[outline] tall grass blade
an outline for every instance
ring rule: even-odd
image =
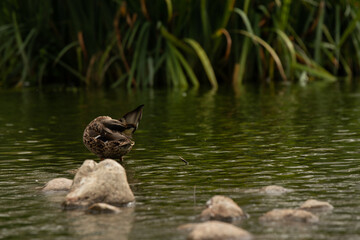
[[[131,48],[133,45],[135,37],[136,36],[141,25],[141,22],[140,21],[136,21],[133,27],[129,32],[129,34],[130,32],[129,37],[127,41],[126,42],[124,38],[124,47],[125,45],[127,49]]]
[[[207,39],[211,34],[209,18],[208,16],[206,2],[207,4],[207,0],[201,0],[200,3],[200,10],[201,20],[203,32],[203,41],[205,45],[205,49],[208,49],[210,44],[208,40]]]
[[[360,11],[358,8],[356,15],[352,20],[347,26],[340,39],[339,43],[338,48],[341,48],[342,46],[345,42],[349,36],[354,30],[359,22],[360,18]]]
[[[316,34],[314,46],[314,60],[319,64],[321,64],[321,49],[322,35],[322,31],[324,22],[325,8],[325,2],[326,1],[322,0],[319,5],[319,18],[316,31]]]
[[[335,47],[336,45],[335,54],[336,59],[339,63],[340,59],[340,50],[341,48],[339,43],[340,43],[340,24],[340,8],[339,4],[336,4],[335,9]],[[337,75],[339,67],[339,65],[337,65],[334,69],[333,73],[336,75]]]
[[[250,47],[250,39],[245,37],[242,47],[240,59],[238,61],[235,66],[233,76],[233,85],[235,86],[239,86],[243,81],[246,65],[246,61]],[[240,16],[248,32],[254,34],[254,32],[251,26],[251,24],[246,13],[248,9],[249,1],[244,2],[244,11],[238,8],[234,8],[234,12]]]
[[[215,40],[212,46],[211,53],[213,54],[217,53],[216,52],[219,48],[221,41],[222,40],[218,37],[221,36],[216,34],[219,28],[220,29],[226,29],[226,27],[228,24],[229,20],[234,8],[235,2],[235,0],[226,0],[225,5],[224,3],[225,10],[224,8],[224,13],[221,15],[219,15],[223,17],[219,20],[220,24],[216,29],[218,29],[213,33],[212,37],[216,39]]]
[[[78,41],[75,41],[71,43],[64,47],[58,54],[54,61],[53,65],[56,65],[58,62],[63,56],[65,54],[71,49],[74,47],[79,46],[79,45]]]
[[[107,71],[110,67],[111,65],[117,61],[121,60],[122,59],[118,56],[114,56],[110,58],[104,65],[101,69],[100,75],[100,79],[103,80]]]
[[[292,1],[290,0],[283,0],[283,2],[281,6],[281,12],[280,19],[281,23],[280,24],[280,31],[284,31],[287,27],[288,23],[289,15]]]
[[[297,63],[295,65],[296,70],[297,69],[303,71],[305,71],[311,75],[318,77],[325,80],[332,81],[336,81],[337,78],[324,69],[318,66],[316,68],[301,64]]]
[[[86,78],[79,72],[74,69],[64,62],[60,60],[58,62],[59,66],[60,65],[64,68],[69,72],[75,76],[83,82],[86,83]],[[54,59],[55,59],[55,57],[51,57]]]
[[[285,73],[280,59],[274,49],[267,43],[264,40],[257,36],[253,34],[243,30],[236,31],[250,38],[264,47],[270,54],[274,60],[276,64],[278,69],[281,76],[284,81],[287,81],[287,78]]]
[[[225,9],[223,14],[222,17],[220,25],[219,24],[218,28],[225,28],[227,25],[230,17],[233,11],[235,3],[236,0],[227,0],[225,4]]]
[[[141,61],[141,56],[139,55],[144,54],[142,51],[146,51],[147,42],[148,42],[146,38],[146,33],[149,29],[150,25],[150,22],[146,22],[141,28],[139,34],[139,38],[138,36],[136,47],[135,46],[136,51],[135,51],[130,70],[127,82],[127,87],[130,88],[131,86],[131,84],[136,84],[136,80],[134,80],[135,71],[139,65],[139,58]]]
[[[154,62],[152,57],[148,57],[150,58],[147,58],[147,62],[148,76],[148,82],[150,87],[152,87],[154,85],[154,81],[155,71]]]
[[[244,10],[245,14],[248,14],[249,4],[250,4],[250,0],[245,0],[244,3],[243,10],[244,8],[243,12]]]
[[[172,34],[168,32],[164,26],[163,26],[159,21],[158,26],[163,37],[172,43],[176,46],[180,48],[186,52],[191,54],[192,53],[193,53],[192,49],[189,47],[184,43]]]
[[[249,38],[245,38],[243,44],[240,58],[238,62],[235,66],[233,78],[233,84],[234,86],[238,86],[242,84],[245,73],[245,70],[247,66],[246,61],[251,46],[250,43],[251,42]]]
[[[285,44],[288,50],[289,50],[290,60],[290,71],[292,71],[296,62],[296,55],[295,48],[292,41],[289,38],[283,31],[279,29],[275,29],[275,31],[280,38]]]
[[[167,7],[168,17],[167,21],[170,22],[173,16],[173,11],[172,0],[165,0]]]
[[[172,44],[168,43],[167,45],[167,49],[166,54],[167,55],[166,60],[166,61],[167,79],[169,80],[170,79],[174,87],[178,87],[179,85],[178,74],[176,74],[176,72],[173,59],[175,57],[173,57],[170,45]]]
[[[177,57],[182,65],[188,76],[193,85],[193,87],[197,88],[199,87],[199,83],[198,79],[190,66],[181,53],[175,49],[174,50],[175,56]]]
[[[199,43],[192,39],[186,38],[185,41],[186,42],[193,48],[200,60],[203,66],[212,88],[218,88],[218,86],[214,71],[211,64],[209,59],[204,50],[200,45]]]
[[[249,19],[245,11],[242,10],[238,8],[236,8],[235,7],[234,12],[240,16],[246,28],[249,33],[254,34],[254,32],[251,26],[250,20]]]
[[[22,39],[19,27],[17,23],[16,16],[14,12],[12,15],[13,19],[13,23],[15,28],[15,37],[18,49],[22,58],[23,63],[24,65],[24,67],[22,71],[21,78],[17,85],[20,86],[21,86],[30,70],[29,61],[25,52],[25,47],[23,42]]]

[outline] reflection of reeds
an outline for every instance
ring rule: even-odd
[[[21,86],[25,83],[37,85],[59,82],[65,84],[71,84],[87,86],[116,86],[141,87],[159,85],[166,85],[183,88],[204,84],[216,88],[219,82],[239,86],[244,80],[259,79],[278,79],[293,81],[305,75],[307,79],[319,78],[332,81],[339,76],[351,76],[360,72],[360,9],[356,1],[310,1],[306,0],[262,1],[237,0],[215,1],[176,1],[170,0],[150,2],[145,0],[137,1],[120,0],[114,1],[44,1],[14,0],[0,2],[0,84],[4,86]]]

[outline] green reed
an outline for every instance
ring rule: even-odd
[[[103,1],[68,0],[56,1],[5,0],[0,2],[0,86],[6,87],[30,85],[55,84],[83,86],[141,87],[168,86],[180,88],[197,87],[204,84],[216,89],[221,84],[237,87],[245,81],[291,81],[319,79],[333,81],[341,77],[351,77],[360,73],[360,5],[357,1],[345,0],[340,1],[284,0],[262,1],[236,0],[214,1],[205,0],[191,1],[158,0],[154,1],[139,0],[133,1],[125,0]]]

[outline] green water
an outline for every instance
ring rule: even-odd
[[[170,90],[106,91],[71,91],[59,92],[46,90],[0,91],[0,239],[186,239],[176,228],[181,224],[199,221],[199,215],[210,197],[218,193],[231,197],[250,215],[249,219],[236,224],[249,231],[258,239],[360,239],[360,189],[358,184],[360,177],[360,89],[353,86],[314,84],[306,87],[294,86],[280,86],[275,90],[248,87],[238,94],[224,88],[216,92],[205,90],[183,92]],[[136,144],[125,160],[129,182],[136,197],[136,206],[116,215],[87,215],[80,211],[63,211],[60,206],[65,194],[43,194],[37,188],[55,177],[73,177],[68,171],[79,167],[85,159],[96,158],[82,145],[82,132],[88,122],[100,114],[117,117],[143,103],[145,104],[143,118],[135,135]],[[319,224],[308,226],[264,226],[257,220],[261,215],[274,208],[295,208],[309,198],[327,201],[336,207],[331,213],[321,214]],[[279,196],[268,196],[250,191],[272,184],[280,185],[295,191]],[[179,156],[187,160],[191,165],[184,165]]]

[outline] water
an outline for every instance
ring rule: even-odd
[[[249,219],[235,224],[249,231],[258,239],[360,239],[360,189],[358,185],[360,177],[360,88],[335,84],[313,84],[306,87],[292,86],[280,86],[275,89],[248,87],[238,94],[224,88],[216,92],[204,90],[183,92],[170,90],[114,91],[71,91],[59,92],[46,90],[0,91],[0,239],[186,239],[176,228],[181,224],[199,221],[199,216],[209,198],[218,193],[231,197],[250,215]],[[128,179],[136,198],[136,206],[116,215],[89,215],[79,211],[63,211],[60,206],[65,193],[45,194],[37,189],[55,177],[74,177],[69,171],[78,167],[86,159],[96,159],[82,144],[82,132],[87,123],[99,115],[119,116],[145,102],[143,119],[135,136],[136,144],[130,154],[125,157]],[[319,224],[308,226],[264,226],[257,220],[261,215],[274,208],[295,208],[309,198],[330,202],[335,208],[331,213],[321,214]],[[250,191],[272,184],[280,185],[295,191],[279,196],[268,196]],[[191,164],[185,165],[179,157],[186,159]]]

